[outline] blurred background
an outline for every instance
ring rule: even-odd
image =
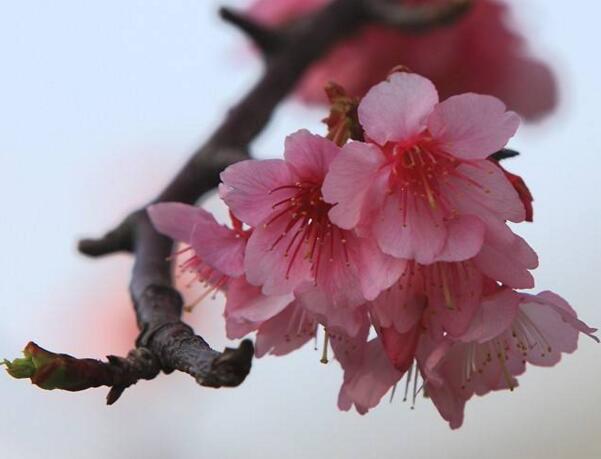
[[[101,234],[129,211],[153,197],[256,79],[262,69],[237,31],[217,20],[218,1],[39,1],[0,2],[0,239],[4,242],[0,265],[0,357],[15,358],[30,339],[53,351],[100,358],[109,353],[126,354],[138,333],[127,291],[131,258],[121,255],[90,262],[74,250],[78,237]],[[0,456],[7,458],[263,458],[295,457],[601,458],[601,347],[581,337],[579,350],[552,369],[530,368],[517,391],[497,393],[468,402],[465,424],[459,431],[451,431],[428,400],[419,400],[414,411],[398,397],[391,404],[386,401],[366,416],[338,411],[335,406],[342,373],[335,362],[324,366],[311,345],[284,358],[268,357],[256,361],[248,379],[240,388],[224,390],[200,388],[185,374],[162,376],[129,389],[114,407],[104,406],[105,388],[78,393],[46,392],[1,373]],[[535,272],[539,290],[552,289],[564,295],[591,326],[601,326],[601,308],[597,297],[601,259],[599,177],[601,162],[599,62],[592,57],[601,38],[598,19],[601,8],[593,2],[564,5],[544,0],[514,0],[515,24],[527,33],[536,53],[547,58],[557,75],[561,94],[559,110],[541,123],[524,127],[510,145],[523,154],[505,165],[526,179],[535,197],[535,224],[517,228],[540,254],[541,267]],[[285,135],[301,127],[323,133],[323,109],[309,109],[291,100],[281,106],[270,125],[252,147],[257,157],[280,156]],[[221,299],[203,302],[186,320],[217,349],[233,344],[225,340]],[[213,196],[206,205],[216,210],[220,202]],[[245,2],[229,0],[232,7]]]

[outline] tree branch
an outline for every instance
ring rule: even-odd
[[[265,70],[259,81],[233,109],[206,143],[198,149],[166,188],[151,203],[172,201],[194,203],[204,194],[217,186],[221,170],[239,160],[248,158],[249,145],[268,123],[275,108],[292,90],[307,68],[336,43],[369,22],[381,22],[409,30],[417,30],[444,23],[459,16],[459,7],[436,12],[421,8],[393,7],[378,0],[334,0],[320,10],[288,27],[272,30],[228,9],[219,11],[225,20],[239,28],[256,43],[265,56]],[[107,377],[99,384],[112,386],[108,401],[113,403],[128,386],[140,379],[151,379],[161,370],[167,372],[178,370],[191,374],[199,384],[212,387],[235,386],[242,382],[250,370],[253,348],[250,341],[244,340],[238,349],[227,349],[223,352],[215,351],[187,325],[181,321],[182,301],[180,294],[172,287],[171,268],[167,260],[172,250],[172,242],[154,231],[144,207],[129,215],[122,223],[99,239],[86,239],[79,242],[80,253],[95,257],[122,251],[134,252],[134,264],[130,289],[141,334],[137,341],[137,353],[143,352],[145,365],[122,365],[123,360],[112,356],[107,363],[97,362],[110,374],[119,374],[122,379]]]

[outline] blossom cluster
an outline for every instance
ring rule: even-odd
[[[190,256],[182,265],[213,291],[222,291],[226,297],[225,316],[228,337],[234,339],[256,331],[256,356],[288,354],[313,338],[321,325],[324,330],[324,362],[329,347],[345,372],[338,402],[340,409],[368,412],[405,376],[407,380],[405,398],[410,388],[414,399],[422,392],[429,397],[453,429],[462,425],[464,406],[471,397],[502,389],[514,389],[527,365],[553,366],[563,354],[575,351],[580,332],[590,335],[595,331],[579,320],[570,305],[558,295],[547,291],[535,295],[518,290],[535,287],[531,270],[538,266],[537,255],[529,245],[508,226],[508,222],[518,223],[532,218],[531,197],[523,182],[505,170],[490,156],[504,147],[517,130],[520,118],[495,97],[470,93],[451,97],[441,102],[433,82],[414,73],[397,73],[371,88],[358,105],[356,118],[363,133],[360,140],[337,142],[302,129],[286,138],[283,159],[247,160],[230,166],[222,173],[219,194],[231,213],[231,226],[221,225],[204,209],[179,203],[161,203],[149,207],[149,214],[157,230],[188,245]]]
[[[297,91],[304,101],[312,103],[326,102],[321,88],[331,80],[343,85],[353,96],[363,96],[371,86],[385,78],[389,70],[400,62],[433,81],[444,98],[465,92],[474,92],[493,95],[504,101],[510,108],[529,120],[540,118],[552,110],[557,102],[557,89],[554,75],[546,63],[532,56],[525,38],[519,34],[511,22],[511,8],[503,0],[475,0],[469,12],[452,25],[431,30],[424,34],[410,34],[381,24],[368,24],[360,32],[340,42],[311,67],[302,79]],[[333,0],[254,0],[249,8],[249,14],[261,23],[272,26],[281,26],[292,22],[329,4]],[[404,6],[443,6],[453,0],[404,0]]]

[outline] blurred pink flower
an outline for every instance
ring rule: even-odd
[[[557,90],[554,75],[546,64],[530,56],[526,40],[509,26],[509,9],[503,2],[490,0],[476,0],[472,10],[455,23],[419,34],[404,33],[385,26],[377,25],[365,26],[360,32],[337,45],[312,67],[302,80],[298,92],[305,101],[325,103],[324,87],[330,80],[340,84],[352,95],[361,97],[375,84],[385,78],[392,68],[401,64],[427,77],[435,82],[443,98],[466,92],[474,92],[496,96],[527,119],[535,119],[551,111],[556,106]],[[257,0],[250,8],[250,15],[267,25],[283,25],[328,4],[330,0]],[[411,0],[414,5],[443,3],[448,0]]]
[[[321,194],[321,186],[330,164],[339,152],[339,148],[329,140],[302,130],[286,138],[284,160],[244,161],[231,166],[223,172],[220,195],[237,218],[254,228],[247,245],[244,266],[247,279],[252,285],[261,286],[264,295],[280,295],[293,292],[311,296],[311,303],[318,313],[330,307],[358,306],[368,299],[373,299],[399,277],[403,263],[381,253],[374,241],[360,237],[331,223],[328,213],[332,206],[324,201]]]
[[[332,163],[323,185],[323,196],[327,203],[335,204],[329,212],[330,220],[341,228],[349,230],[355,228],[361,233],[373,234],[382,252],[398,258],[414,259],[423,265],[438,261],[460,261],[476,256],[482,245],[486,227],[493,238],[509,242],[512,238],[504,224],[506,220],[519,222],[525,219],[525,210],[516,191],[500,169],[486,158],[503,147],[518,129],[519,119],[515,113],[506,111],[502,102],[492,97],[473,94],[454,96],[439,104],[436,89],[430,81],[416,74],[395,73],[386,81],[373,87],[359,105],[359,119],[365,131],[367,143],[353,142],[346,144]]]

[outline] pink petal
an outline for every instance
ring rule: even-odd
[[[399,278],[406,266],[406,261],[397,259],[382,253],[373,238],[349,238],[351,245],[357,244],[357,249],[352,251],[358,255],[353,260],[356,265],[359,272],[359,279],[363,296],[369,301],[376,299],[380,293],[393,285]]]
[[[349,410],[353,402],[358,410],[362,415],[378,404],[382,398],[402,377],[402,373],[397,371],[391,364],[382,348],[380,339],[372,339],[366,346],[364,358],[361,364],[358,368],[353,367],[349,375],[345,374],[345,378],[339,398],[339,408],[343,410]]]
[[[464,412],[466,401],[464,398],[458,396],[456,392],[446,385],[438,386],[428,384],[426,387],[427,393],[442,417],[449,423],[450,428],[454,430],[459,428],[462,426],[464,418]]]
[[[405,259],[413,259],[422,264],[429,264],[436,260],[446,241],[447,233],[440,208],[432,209],[422,199],[411,197],[407,198],[406,211],[403,210],[401,200],[396,193],[386,199],[383,208],[374,225],[374,235],[382,251],[394,257]]]
[[[386,328],[382,327],[378,330],[378,334],[387,355],[395,369],[402,373],[406,372],[413,363],[420,333],[420,326],[416,325],[406,333],[398,333],[394,327]]]
[[[268,353],[278,356],[284,355],[302,346],[314,336],[316,324],[311,314],[295,303],[292,303],[278,315],[263,323],[259,328],[257,335],[255,353],[258,358]]]
[[[444,149],[458,158],[467,159],[483,159],[503,148],[518,129],[520,122],[519,117],[513,112],[506,112],[506,106],[497,98],[490,96],[469,93],[451,97],[436,106],[428,119],[428,127],[434,139],[438,140]]]
[[[332,163],[323,183],[322,192],[325,201],[335,205],[329,212],[329,216],[332,222],[344,229],[350,229],[356,226],[360,219],[363,208],[366,203],[366,197],[376,174],[384,160],[384,156],[376,146],[357,142],[352,142],[345,145],[340,153]]]
[[[370,303],[370,309],[375,325],[383,328],[394,327],[399,333],[403,334],[414,328],[416,324],[420,321],[425,305],[422,295],[416,294],[412,288],[405,282],[402,288],[396,285],[381,293],[378,298]]]
[[[460,165],[442,186],[443,192],[455,209],[460,213],[478,216],[489,226],[489,221],[495,219],[503,221],[508,220],[518,223],[524,221],[526,215],[524,206],[517,192],[500,168],[487,160]]]
[[[160,203],[152,205],[147,208],[148,215],[157,231],[177,241],[191,244],[193,231],[199,223],[209,224],[214,221],[213,216],[208,212],[202,208],[186,204],[173,202],[167,203]]]
[[[429,80],[416,74],[402,72],[391,75],[388,80],[378,84],[371,88],[361,102],[358,108],[359,119],[368,137],[383,146],[387,141],[397,141],[404,140],[416,135],[424,129],[426,119],[438,101],[438,95],[435,87]]]
[[[469,328],[459,339],[465,342],[469,342],[473,341],[481,343],[491,340],[496,337],[499,336],[509,328],[517,313],[521,297],[512,290],[507,288],[503,288],[493,295],[484,298],[478,311],[472,321]]]
[[[285,141],[285,151],[284,156],[287,163],[290,164],[299,176],[305,179],[313,179],[318,183],[322,181],[326,174],[329,168],[331,163],[339,152],[340,148],[330,140],[320,136],[312,134],[306,130],[300,130],[295,133],[287,137]]]
[[[440,336],[445,332],[452,337],[457,337],[466,332],[479,306],[484,279],[481,273],[470,263],[463,264],[453,263],[438,263],[429,267],[429,275],[425,278],[428,301],[428,309],[424,315],[429,318],[429,330],[431,335]]]
[[[272,160],[252,160],[242,161],[230,166],[221,173],[222,183],[219,188],[219,194],[235,216],[245,223],[251,226],[257,226],[272,212],[274,204],[294,194],[294,190],[286,189],[277,190],[280,187],[294,184],[297,180],[295,175],[283,160],[274,159]]]
[[[469,259],[475,256],[480,250],[484,242],[485,226],[479,218],[468,215],[462,215],[450,221],[448,225],[448,235],[445,245],[440,253],[436,258],[441,261],[461,261]]]
[[[247,278],[250,283],[257,286],[263,286],[263,294],[268,295],[281,295],[290,293],[297,287],[311,280],[310,270],[311,266],[301,247],[297,253],[295,249],[288,251],[295,236],[299,222],[292,228],[286,231],[289,220],[282,217],[270,223],[266,226],[261,223],[254,230],[247,244],[244,266]],[[277,242],[280,237],[285,234],[283,238]]]
[[[294,301],[294,295],[290,294],[277,296],[266,296],[261,293],[261,289],[248,283],[244,278],[232,279],[228,286],[226,306],[226,316],[234,320],[252,322],[262,322],[267,320],[278,314]]]
[[[204,262],[230,277],[240,277],[244,272],[244,267],[243,265],[246,240],[231,229],[223,225],[218,224],[211,215],[211,218],[198,223],[194,228],[190,242],[195,252]]]
[[[591,328],[582,321],[578,319],[576,313],[569,303],[556,293],[549,291],[543,291],[534,297],[537,301],[548,305],[557,311],[561,316],[563,320],[575,328],[580,332],[588,335],[599,343],[599,339],[593,335],[597,330],[596,328]]]
[[[355,336],[363,325],[366,319],[366,310],[360,305],[356,305],[350,306],[345,299],[344,304],[336,306],[330,299],[330,296],[326,295],[323,290],[315,286],[307,284],[304,288],[300,288],[296,290],[297,303],[313,314],[321,324],[327,327],[329,331],[337,330],[348,336]]]
[[[503,283],[503,284],[513,288],[534,288],[534,279],[529,270],[537,267],[538,263],[538,258],[536,254],[522,238],[516,235],[512,243],[508,244],[486,241],[481,251],[473,260],[474,264],[488,277]]]

